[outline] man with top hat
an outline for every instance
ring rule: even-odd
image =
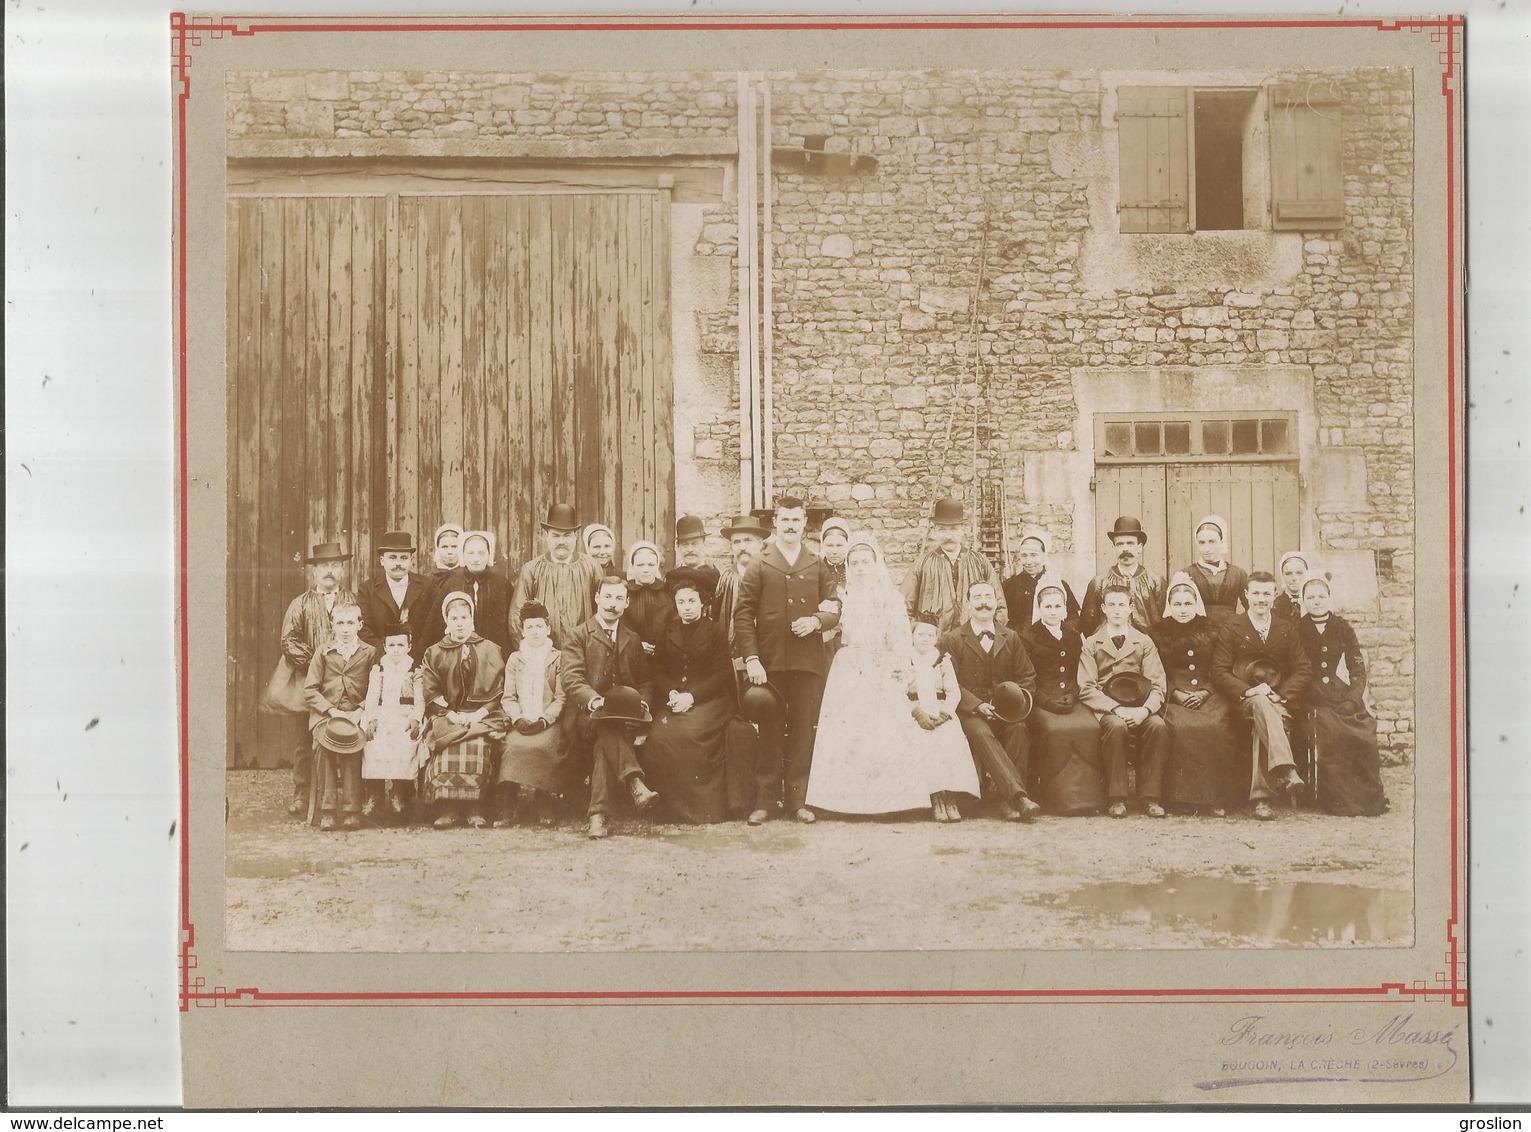
[[[1254,816],[1262,821],[1275,818],[1269,802],[1278,790],[1292,796],[1305,785],[1295,765],[1288,729],[1293,726],[1293,713],[1301,710],[1313,672],[1295,622],[1272,616],[1277,584],[1274,575],[1264,570],[1250,573],[1244,596],[1246,611],[1229,619],[1219,632],[1211,663],[1212,685],[1233,700],[1249,724],[1254,740],[1249,799],[1254,806]]]
[[[699,572],[704,583],[709,586],[715,598],[720,576],[718,569],[707,562],[707,537],[704,521],[698,516],[687,514],[679,517],[676,522],[675,560],[677,569]]]
[[[308,714],[305,687],[308,670],[315,655],[333,638],[332,612],[337,604],[356,604],[356,595],[345,583],[351,555],[341,543],[332,541],[314,545],[306,561],[311,587],[287,606],[281,630],[281,655],[262,702],[265,709],[305,720]],[[295,816],[306,811],[312,763],[312,739],[306,727],[293,739],[293,796],[287,812]]]
[[[953,498],[943,498],[936,503],[932,512],[928,545],[906,575],[901,588],[911,617],[922,615],[934,618],[944,634],[960,627],[966,615],[965,600],[970,586],[979,581],[989,582],[996,596],[996,622],[1002,626],[1008,624],[1008,614],[998,574],[990,562],[978,552],[964,547],[966,531],[963,503]]]
[[[1029,796],[1025,783],[1029,777],[1030,745],[1025,721],[1036,692],[1035,670],[1021,637],[995,619],[999,601],[997,583],[986,579],[975,579],[962,594],[969,618],[958,627],[943,632],[936,647],[950,657],[961,691],[957,716],[980,774],[986,774],[996,792],[1003,819],[1030,822],[1041,808]]]
[[[1129,585],[1117,580],[1105,582],[1101,599],[1105,622],[1082,642],[1078,671],[1079,701],[1096,713],[1101,730],[1101,751],[1107,774],[1108,813],[1114,818],[1126,817],[1129,788],[1128,765],[1128,738],[1137,741],[1138,799],[1150,817],[1165,817],[1161,803],[1165,770],[1169,752],[1169,731],[1161,713],[1167,692],[1167,678],[1155,642],[1131,623],[1132,597]]]
[[[1137,517],[1120,516],[1107,534],[1117,561],[1090,581],[1083,601],[1079,621],[1080,632],[1088,637],[1105,621],[1102,602],[1105,585],[1113,582],[1125,585],[1130,596],[1132,625],[1145,634],[1156,624],[1164,608],[1165,596],[1165,580],[1147,569],[1141,561],[1148,537]]]
[[[544,552],[523,565],[517,580],[511,608],[519,611],[527,602],[537,602],[547,610],[550,633],[555,647],[562,648],[569,635],[595,612],[594,594],[602,575],[600,566],[580,548],[580,524],[574,507],[566,503],[554,503],[549,507],[542,525],[545,544]],[[517,625],[513,630],[513,648],[519,644],[519,629]]]
[[[648,809],[658,794],[648,788],[636,757],[634,738],[651,720],[653,685],[650,661],[636,633],[621,622],[629,597],[625,579],[610,574],[601,580],[595,593],[595,614],[574,629],[560,649],[562,659],[561,677],[567,703],[562,719],[575,767],[589,767],[590,791],[587,810],[590,839],[607,837],[607,818],[624,787],[639,810]]]
[[[839,623],[839,604],[830,569],[801,543],[808,516],[802,498],[783,494],[776,503],[773,544],[754,558],[741,579],[734,614],[734,653],[743,657],[750,685],[772,684],[786,701],[785,729],[761,738],[755,806],[748,819],[753,826],[767,821],[777,800],[802,823],[812,823],[816,816],[806,806],[806,793],[827,664],[822,633]]]
[[[375,547],[381,569],[357,595],[362,617],[360,639],[381,653],[384,631],[390,625],[400,625],[407,628],[411,635],[412,651],[417,663],[428,644],[422,640],[424,618],[429,605],[432,588],[430,579],[414,571],[415,546],[412,536],[403,531],[388,531],[380,538]]]
[[[337,600],[332,607],[332,638],[313,655],[305,679],[305,695],[319,787],[320,830],[334,830],[337,810],[341,815],[341,826],[348,830],[360,828],[362,804],[362,758],[367,735],[364,729],[364,704],[373,665],[378,654],[372,646],[358,639],[362,613],[356,603]]]
[[[734,618],[740,584],[749,565],[763,550],[764,540],[770,531],[761,520],[752,515],[738,515],[720,532],[730,543],[732,568],[721,572],[714,598],[713,617],[725,630],[731,647],[735,637]]]

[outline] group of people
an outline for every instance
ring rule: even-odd
[[[542,524],[546,549],[510,578],[494,569],[494,534],[444,523],[432,536],[433,573],[416,573],[413,537],[390,531],[377,542],[379,573],[358,592],[344,587],[345,547],[326,542],[309,555],[313,587],[291,602],[264,707],[303,719],[290,808],[327,830],[427,817],[438,829],[553,821],[557,805],[582,808],[591,838],[606,838],[611,815],[628,806],[691,823],[927,811],[938,822],[959,821],[985,798],[1003,820],[1029,822],[1039,813],[1165,816],[1170,808],[1222,815],[1247,803],[1260,820],[1303,793],[1332,814],[1377,815],[1386,810],[1364,660],[1353,628],[1331,608],[1330,582],[1298,551],[1282,556],[1277,575],[1227,562],[1228,524],[1212,515],[1195,524],[1196,560],[1165,581],[1141,564],[1148,533],[1125,515],[1108,532],[1117,561],[1089,582],[1082,601],[1048,565],[1048,534],[1021,531],[1016,575],[1002,581],[991,563],[966,544],[963,505],[949,498],[934,505],[926,548],[897,587],[875,536],[832,516],[817,531],[817,553],[807,545],[804,501],[782,496],[770,521],[741,514],[720,531],[732,550],[724,570],[708,563],[706,526],[694,515],[677,520],[673,569],[653,541],[628,546],[620,574],[612,528],[580,524],[573,506],[553,504]]]

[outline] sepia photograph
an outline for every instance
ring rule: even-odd
[[[1412,948],[1416,938],[1416,520],[1416,451],[1415,72],[1407,66],[1104,67],[577,70],[227,68],[220,89],[224,143],[226,485],[224,946],[229,952],[528,953]]]

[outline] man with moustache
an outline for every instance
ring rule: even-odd
[[[715,599],[721,579],[719,569],[706,561],[707,553],[707,536],[704,522],[699,516],[686,514],[676,520],[675,568],[698,574],[706,586],[710,587]]]
[[[1288,730],[1294,710],[1301,710],[1304,696],[1313,674],[1295,622],[1271,616],[1276,597],[1276,577],[1267,571],[1251,572],[1245,592],[1246,612],[1230,619],[1219,632],[1211,663],[1211,684],[1238,704],[1256,739],[1249,797],[1258,820],[1275,818],[1268,800],[1279,790],[1293,796],[1304,784],[1295,766]],[[1256,678],[1249,665],[1264,660],[1281,674],[1275,688],[1267,678],[1252,685],[1246,677]]]
[[[577,551],[580,526],[573,505],[557,503],[550,506],[542,525],[546,548],[544,553],[526,562],[520,570],[510,608],[517,612],[529,602],[537,602],[547,610],[551,638],[556,647],[562,648],[570,633],[595,613],[594,594],[603,572],[593,558]],[[511,652],[520,646],[519,625],[512,624]]]
[[[1147,633],[1159,620],[1165,605],[1165,580],[1142,566],[1141,559],[1148,537],[1137,517],[1120,516],[1107,534],[1116,557],[1116,563],[1090,581],[1083,601],[1079,621],[1080,632],[1088,637],[1105,621],[1102,603],[1105,586],[1113,582],[1125,585],[1131,597],[1131,624],[1141,632]]]
[[[653,705],[653,687],[650,663],[637,634],[621,622],[629,600],[626,580],[613,574],[602,578],[595,594],[595,615],[575,628],[560,648],[566,707],[562,723],[576,765],[590,768],[590,792],[587,813],[591,840],[607,837],[606,820],[622,788],[626,788],[638,809],[647,809],[659,795],[647,787],[635,751],[636,724],[626,719],[605,720],[599,714],[608,694],[617,688],[635,689],[644,705]]]
[[[961,690],[957,715],[975,762],[996,788],[1003,819],[1030,822],[1042,807],[1030,799],[1025,784],[1029,774],[1029,737],[1025,722],[1008,723],[1001,719],[992,701],[997,685],[1012,681],[1034,697],[1036,690],[1035,670],[1020,635],[997,622],[998,587],[988,580],[972,581],[964,596],[970,618],[958,627],[942,634],[937,648],[950,656]]]
[[[802,545],[806,516],[805,503],[795,496],[780,496],[776,502],[774,544],[752,560],[740,583],[734,618],[734,653],[744,656],[748,681],[755,685],[771,684],[786,702],[785,728],[762,742],[757,769],[756,807],[748,816],[749,825],[758,825],[768,820],[777,798],[801,823],[812,823],[816,816],[805,805],[815,734],[827,668],[822,632],[839,624],[838,600],[829,568]]]
[[[963,622],[965,597],[973,583],[982,581],[990,584],[996,596],[996,622],[1002,626],[1007,624],[1009,614],[997,572],[989,561],[976,551],[964,548],[965,520],[963,504],[954,498],[943,498],[935,504],[932,514],[928,546],[906,575],[901,589],[911,618],[922,615],[936,622],[943,633],[957,629]],[[1029,617],[1028,611],[1013,613],[1018,618]]]
[[[382,655],[384,631],[391,625],[406,626],[411,634],[412,649],[417,663],[430,642],[423,641],[425,613],[429,606],[431,579],[414,571],[415,546],[413,538],[405,531],[389,531],[378,540],[377,547],[381,569],[361,591],[357,603],[361,610],[360,639]]]
[[[753,515],[741,515],[734,518],[720,533],[730,542],[733,568],[722,573],[716,588],[712,617],[725,628],[730,646],[735,642],[734,618],[741,581],[749,565],[763,550],[765,537],[771,532]]]

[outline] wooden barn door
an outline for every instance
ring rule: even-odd
[[[278,658],[282,611],[305,584],[300,562],[311,543],[341,537],[353,551],[353,584],[373,574],[372,538],[387,528],[414,532],[428,571],[430,534],[445,519],[496,532],[500,570],[511,573],[541,548],[540,522],[550,502],[575,502],[583,521],[607,521],[624,545],[643,537],[667,544],[674,520],[672,393],[669,334],[669,193],[664,191],[231,197],[228,206],[228,347],[230,468],[230,760],[240,766],[285,762],[278,721],[258,715],[255,703]]]
[[[1103,572],[1117,561],[1107,533],[1119,515],[1137,517],[1150,538],[1141,559],[1146,568],[1165,577],[1166,547],[1162,532],[1165,528],[1165,468],[1162,464],[1144,464],[1099,465],[1096,470],[1096,573]]]
[[[1228,559],[1248,570],[1274,570],[1281,553],[1299,547],[1298,473],[1293,465],[1277,463],[1232,463],[1169,466],[1167,497],[1168,542],[1174,570],[1195,560],[1193,524],[1208,514],[1217,514],[1229,522]]]
[[[228,526],[230,759],[237,765],[275,766],[291,753],[282,749],[283,720],[258,714],[256,702],[279,658],[279,630],[286,606],[305,584],[302,563],[312,544],[333,538],[347,542],[357,562],[363,561],[373,533],[388,516],[381,406],[385,389],[385,199],[381,197],[298,197],[232,198],[227,208],[228,302],[227,340],[230,501]]]
[[[392,508],[405,528],[427,533],[447,518],[496,532],[504,559],[515,566],[541,551],[540,522],[551,502],[574,502],[583,521],[603,520],[614,527],[622,544],[647,537],[663,543],[673,526],[672,388],[669,371],[668,209],[660,192],[399,197],[399,448],[414,458],[400,466]]]

